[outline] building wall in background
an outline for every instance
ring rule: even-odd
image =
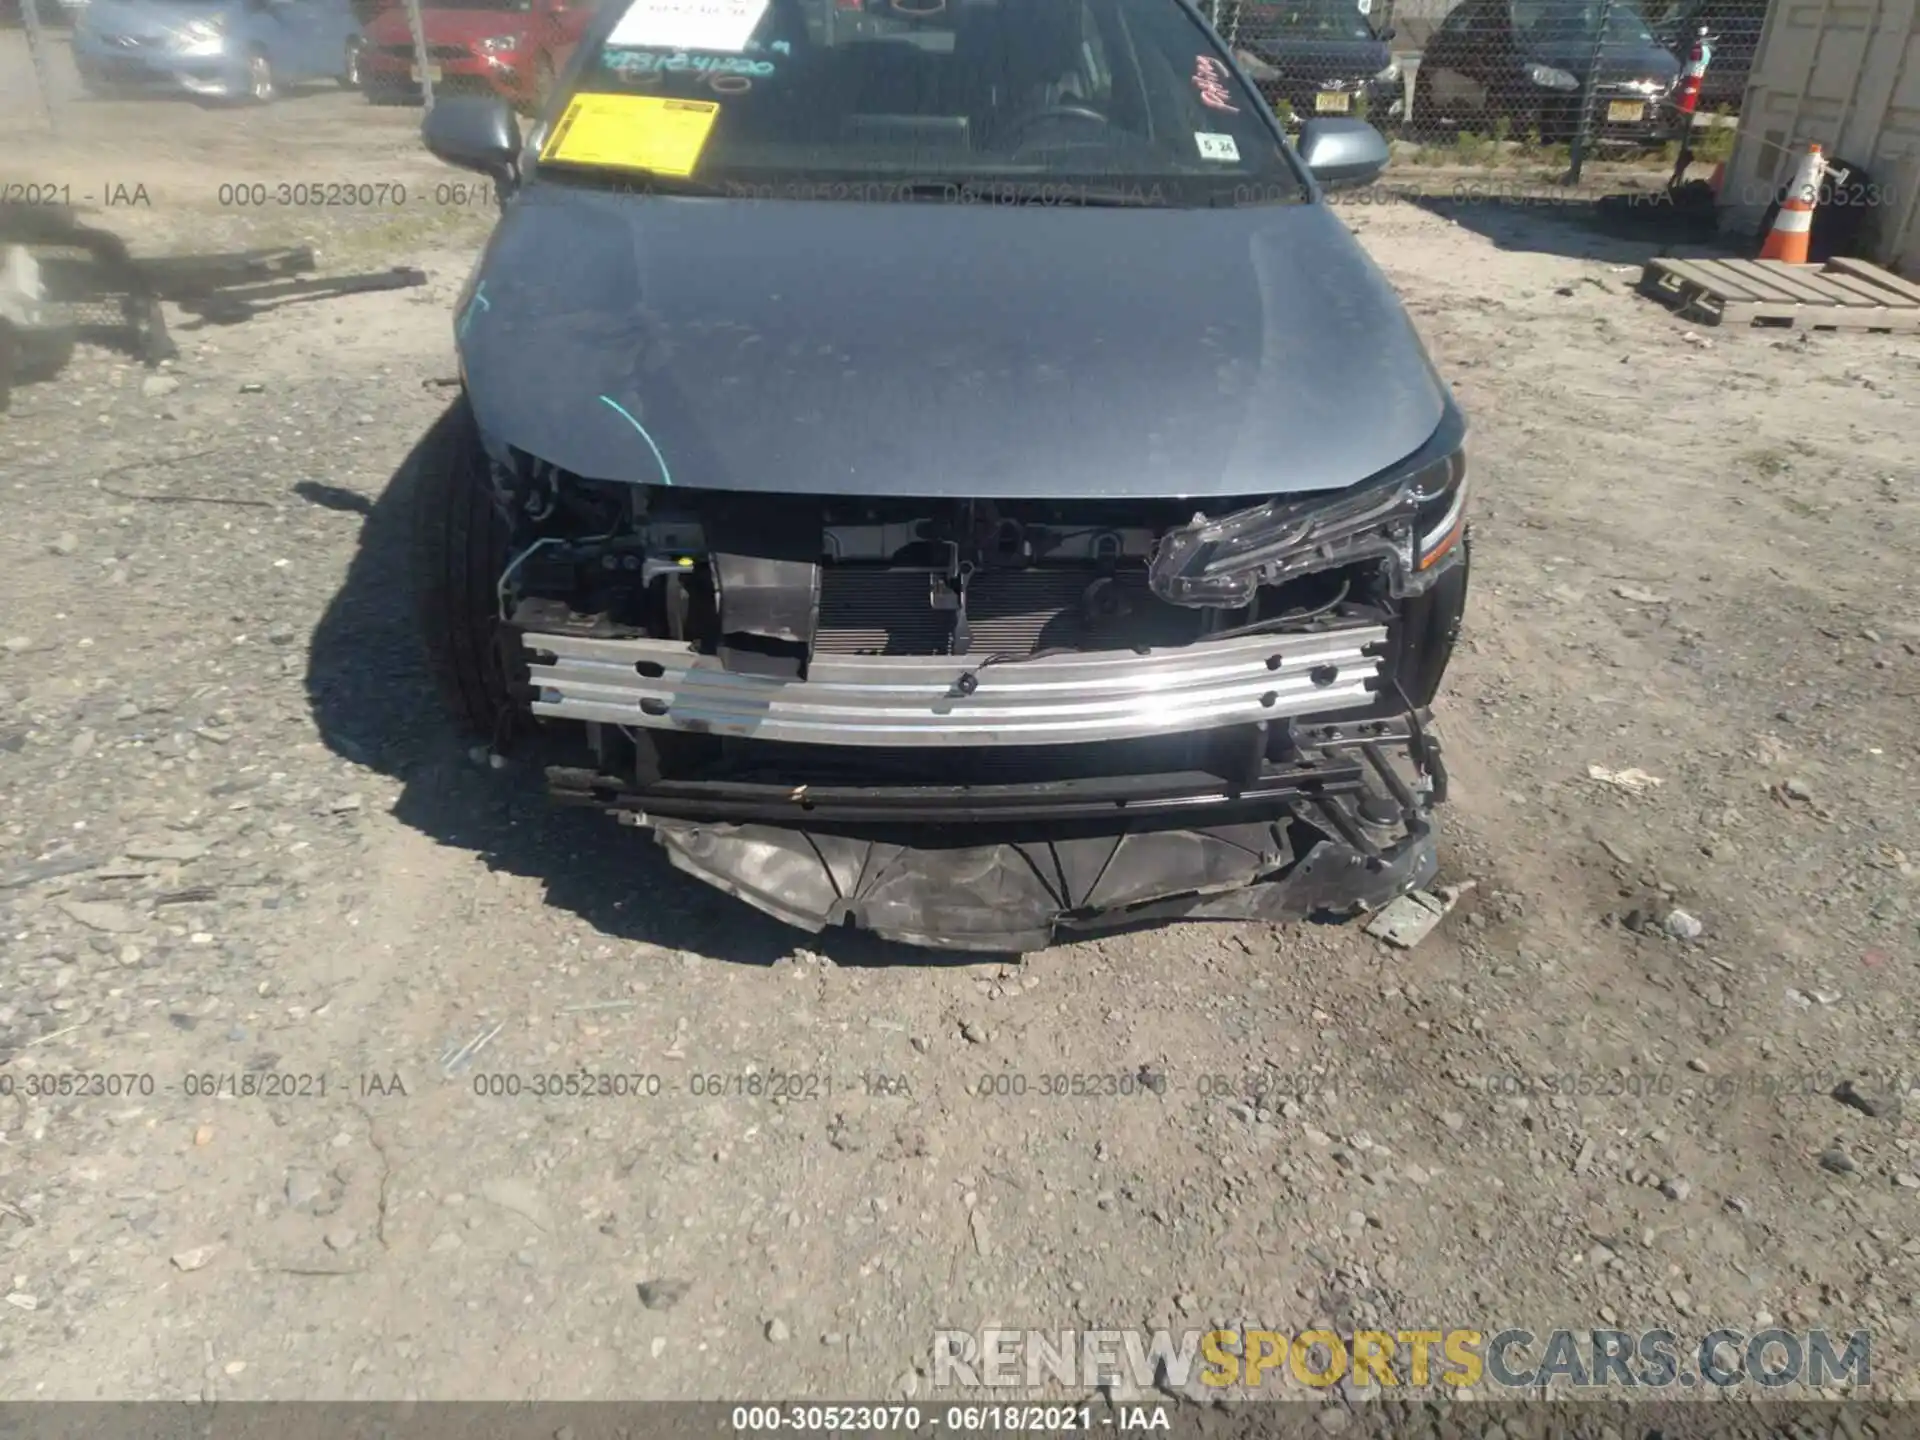
[[[1828,157],[1864,166],[1872,182],[1865,236],[1872,248],[1870,258],[1907,276],[1920,276],[1920,0],[1774,0],[1743,104],[1738,136],[1721,193],[1723,227],[1743,233],[1756,232],[1776,191],[1788,181],[1807,143],[1820,143]]]

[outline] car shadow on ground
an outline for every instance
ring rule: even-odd
[[[1740,237],[1720,234],[1712,207],[1669,200],[1663,192],[1555,197],[1543,191],[1538,198],[1485,198],[1438,194],[1412,194],[1409,200],[1441,218],[1488,239],[1500,250],[1537,253],[1639,267],[1656,257],[1741,258],[1751,255],[1752,244]]]
[[[552,806],[535,766],[514,762],[499,770],[472,754],[447,723],[418,645],[409,572],[410,496],[417,444],[378,497],[362,507],[333,487],[296,486],[298,498],[334,511],[363,513],[363,525],[344,582],[328,604],[311,637],[306,681],[309,701],[321,738],[337,755],[402,782],[394,817],[440,844],[472,852],[492,870],[541,880],[548,905],[573,912],[610,938],[696,952],[741,964],[768,966],[803,946],[846,966],[1000,964],[1012,956],[921,950],[845,930],[810,936],[676,871],[651,839],[598,813]]]

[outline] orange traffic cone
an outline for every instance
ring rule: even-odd
[[[1797,264],[1807,264],[1812,219],[1826,165],[1821,147],[1811,143],[1797,170],[1792,184],[1761,250],[1759,258]]]

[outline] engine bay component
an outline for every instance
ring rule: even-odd
[[[1456,636],[1466,580],[1465,469],[1455,446],[1351,493],[1231,504],[1213,519],[1179,505],[744,496],[584,480],[518,454],[491,466],[491,492],[513,542],[500,582],[501,637],[522,680],[518,703],[540,726],[554,796],[611,811],[651,830],[677,865],[798,926],[859,925],[925,946],[1019,950],[1152,917],[1260,918],[1379,906],[1433,877],[1432,812],[1446,780],[1427,710]]]

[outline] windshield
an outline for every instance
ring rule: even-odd
[[[446,10],[525,13],[531,10],[532,0],[421,0],[421,9],[426,10]],[[398,3],[387,3],[380,8],[404,14],[404,6]]]
[[[1251,7],[1259,33],[1279,32],[1298,37],[1328,40],[1370,40],[1376,38],[1366,19],[1352,0],[1278,0],[1278,3],[1262,3]],[[1242,35],[1249,32],[1243,21]]]
[[[700,188],[781,198],[912,199],[977,198],[976,187],[1044,203],[1194,206],[1299,199],[1302,184],[1251,94],[1219,58],[1207,32],[1172,0],[635,0],[610,24],[596,27],[578,86],[543,147],[541,168],[682,177]]]
[[[1654,38],[1644,16],[1631,5],[1616,0],[1609,7],[1598,0],[1513,0],[1513,17],[1515,28],[1532,41],[1548,44],[1563,43],[1571,39],[1593,39],[1598,35],[1602,14],[1606,14],[1608,41],[1653,44]]]

